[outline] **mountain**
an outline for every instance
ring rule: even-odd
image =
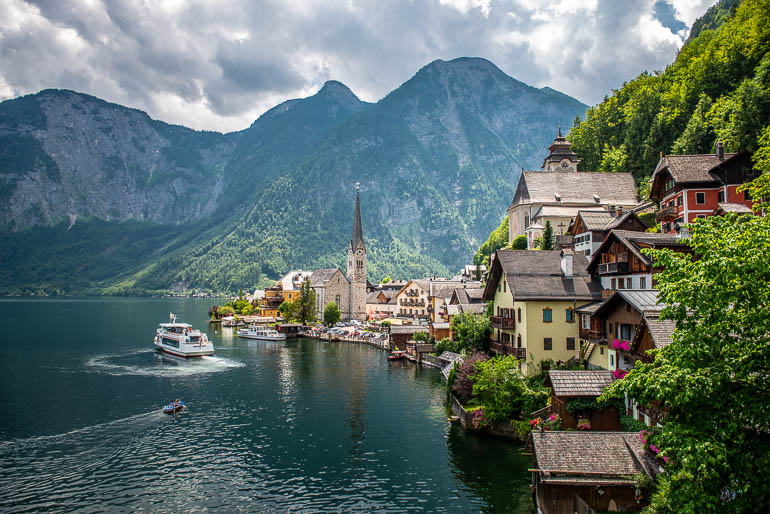
[[[352,223],[353,185],[360,181],[363,223],[372,279],[447,274],[471,260],[473,250],[500,221],[522,168],[538,169],[559,124],[586,112],[586,105],[549,88],[533,88],[508,76],[487,60],[472,58],[432,62],[377,103],[362,102],[345,85],[331,80],[310,98],[287,101],[266,112],[246,130],[229,134],[199,132],[150,119],[146,114],[74,92],[50,90],[0,103],[0,186],[4,200],[0,215],[0,292],[58,291],[133,294],[189,289],[230,292],[253,287],[290,269],[342,265]],[[77,286],[70,286],[72,273],[77,273]]]
[[[601,103],[589,109],[584,121],[574,126],[568,136],[586,169],[612,171],[616,163],[632,171],[638,179],[650,178],[661,154],[683,154],[714,153],[716,141],[724,141],[725,151],[756,150],[758,137],[764,127],[770,126],[770,13],[764,0],[744,0],[740,2],[724,0],[714,6],[693,25],[692,34],[671,65],[659,73],[644,73],[624,85]]]

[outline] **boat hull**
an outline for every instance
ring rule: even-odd
[[[161,352],[166,354],[184,358],[191,358],[209,356],[215,355],[213,350],[200,351],[192,352],[183,352],[179,350],[166,348],[160,345],[156,345],[156,349]]]
[[[268,336],[259,336],[255,335],[243,334],[239,332],[238,337],[248,339],[258,340],[271,341],[286,341],[286,336],[284,335],[278,337]]]

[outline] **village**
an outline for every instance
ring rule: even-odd
[[[647,438],[647,431],[666,423],[666,405],[642,404],[629,395],[609,401],[596,401],[612,383],[622,380],[637,362],[651,363],[657,350],[670,344],[677,323],[660,317],[666,305],[660,302],[656,276],[662,269],[647,250],[667,249],[681,253],[690,253],[688,225],[701,218],[753,212],[751,199],[738,187],[756,178],[749,152],[725,153],[720,142],[714,154],[662,156],[651,177],[649,199],[640,199],[632,173],[577,172],[580,160],[559,130],[540,171],[523,171],[508,211],[508,246],[492,252],[488,265],[468,264],[455,276],[388,280],[373,285],[366,277],[367,256],[357,192],[352,237],[346,250],[347,274],[338,268],[289,272],[273,286],[242,297],[246,314],[212,310],[212,321],[227,324],[274,324],[289,335],[368,343],[425,366],[440,367],[447,382],[453,420],[468,429],[514,440],[532,454],[532,497],[541,512],[557,513],[641,510],[648,502],[649,486],[669,461]],[[524,386],[524,407],[517,413],[495,414],[492,405],[501,398],[483,400],[471,383],[483,374],[477,362],[496,362],[515,362],[511,371]],[[287,309],[312,291],[313,309],[304,319]]]

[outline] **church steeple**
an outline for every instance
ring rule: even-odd
[[[356,198],[354,220],[351,243],[351,248],[355,250],[360,246],[365,249],[362,233],[362,226],[360,212],[359,190],[360,184],[356,182]]]
[[[565,171],[576,172],[580,160],[575,152],[571,149],[571,143],[561,134],[561,128],[559,122],[557,136],[549,148],[550,153],[545,159],[542,168],[543,171]]]

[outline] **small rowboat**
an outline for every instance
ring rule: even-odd
[[[177,400],[163,407],[163,412],[167,414],[172,414],[180,411],[184,409],[185,405],[183,401]]]
[[[396,350],[398,351],[393,351],[388,357],[389,360],[398,360],[406,357],[406,352],[401,350]]]

